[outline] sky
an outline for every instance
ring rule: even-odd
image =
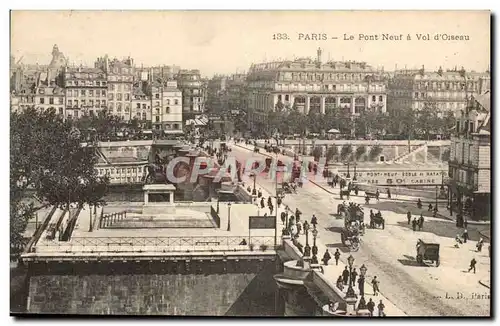
[[[131,55],[137,65],[178,65],[186,69],[200,69],[203,76],[211,76],[216,73],[224,74],[247,71],[252,63],[306,56],[315,57],[318,46],[323,50],[322,60],[347,60],[364,61],[373,66],[391,70],[395,68],[420,68],[423,64],[426,69],[450,68],[464,66],[467,70],[486,71],[490,62],[490,13],[485,11],[255,11],[11,11],[11,54],[24,63],[49,64],[54,43],[76,65],[92,65],[96,58],[107,54],[111,57],[123,58]],[[443,40],[443,35],[458,35],[467,36],[469,40]],[[312,34],[324,34],[325,40],[314,40]],[[393,35],[393,40],[382,40],[382,34]],[[417,35],[429,36],[430,40],[418,40]],[[287,34],[286,39],[277,40],[278,34]]]

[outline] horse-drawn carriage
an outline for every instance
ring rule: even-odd
[[[439,255],[439,251],[440,245],[435,243],[426,243],[420,239],[419,239],[416,246],[417,253],[416,257],[416,261],[420,264],[424,264],[424,261],[431,261],[431,263],[435,263],[435,266],[438,267],[440,263]]]
[[[359,230],[355,228],[350,227],[346,227],[341,230],[341,241],[343,245],[347,245],[351,251],[357,251],[359,250],[360,240]]]
[[[290,193],[288,194],[295,193],[296,191],[295,185],[291,184],[287,182],[283,182],[282,184],[282,188],[285,193]]]
[[[379,212],[371,216],[370,217],[370,227],[372,228],[376,228],[380,227],[383,229],[385,229],[385,220],[380,213],[381,212]]]
[[[357,204],[350,202],[352,203],[346,204],[339,204],[337,208],[337,214],[344,218],[345,225],[346,227],[352,223],[353,222],[358,222],[358,225],[364,222],[364,214],[363,210],[359,204]]]

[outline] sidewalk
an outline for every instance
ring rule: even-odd
[[[347,265],[340,260],[346,260],[349,254],[342,253],[337,267],[333,256],[335,251],[330,249],[329,251],[332,258],[327,266],[324,265],[321,260],[327,248],[321,241],[322,240],[318,237],[316,241],[316,244],[318,248],[318,253],[317,257],[319,262],[323,268],[325,276],[335,285],[338,278],[342,273],[344,269]],[[371,281],[373,277],[368,270],[365,276],[364,298],[367,303],[371,298],[375,305],[374,316],[378,316],[378,311],[377,306],[381,299],[385,307],[384,312],[388,317],[397,316],[406,316],[406,314],[381,294],[374,296],[371,284]],[[300,234],[298,241],[305,247],[305,234]],[[358,298],[358,304],[360,299],[357,280],[353,287]],[[309,232],[309,244],[312,248],[313,241],[312,240],[311,232]],[[359,276],[360,272],[359,270],[360,266],[355,263],[354,264]],[[347,292],[348,286],[345,286],[343,290],[344,295]],[[381,288],[383,289],[383,284],[381,284]]]

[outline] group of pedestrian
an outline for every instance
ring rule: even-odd
[[[424,219],[423,215],[421,213],[420,216],[418,219],[418,221],[416,217],[414,217],[412,221],[412,215],[410,211],[407,212],[407,216],[408,226],[411,223],[413,231],[416,231],[418,226],[418,231],[420,231],[423,229]]]

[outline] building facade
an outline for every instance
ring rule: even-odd
[[[467,104],[466,110],[462,111],[461,116],[457,119],[454,134],[451,138],[449,169],[449,180],[451,204],[459,210],[468,211],[472,219],[489,219],[490,215],[491,169],[491,125],[490,92],[486,90],[483,94],[471,97]]]
[[[114,59],[110,61],[107,55],[95,61],[95,67],[101,69],[106,73],[108,84],[108,112],[119,117],[124,121],[131,121],[131,109],[133,93],[134,71],[133,59],[129,57],[129,58],[122,60]]]
[[[177,75],[178,88],[182,91],[182,102],[183,114],[190,118],[194,118],[194,115],[204,112],[205,104],[205,92],[206,94],[205,85],[201,79],[201,75],[199,70],[183,70],[185,69],[179,71]]]
[[[182,109],[182,98],[183,100],[182,92],[178,89],[177,85],[177,81],[173,80],[169,80],[162,86],[162,129],[165,130],[182,131],[182,118],[183,114]]]
[[[143,90],[143,83],[139,83],[134,85],[133,91],[133,95],[131,107],[131,120],[135,119],[139,120],[141,125],[144,127],[151,122],[151,97],[146,94]]]
[[[65,67],[63,70],[63,85],[65,89],[66,101],[66,108],[65,113],[66,117],[78,118],[85,115],[93,115],[102,110],[105,110],[107,106],[107,98],[108,84],[105,73],[101,69],[95,68],[71,68]]]
[[[251,128],[256,130],[256,126],[265,123],[267,113],[273,110],[284,110],[296,109],[303,113],[308,114],[313,111],[318,113],[325,114],[326,110],[337,109],[343,110],[352,115],[357,115],[368,109],[386,112],[386,89],[384,81],[379,76],[379,72],[364,62],[347,62],[331,61],[323,63],[321,57],[321,49],[318,49],[316,61],[310,58],[302,58],[291,61],[270,62],[252,65],[247,76],[247,100],[245,104],[248,108],[248,117]]]
[[[391,115],[397,115],[401,109],[410,108],[414,110],[420,110],[427,106],[437,108],[439,116],[448,110],[457,115],[466,107],[467,101],[467,97],[471,95],[477,95],[489,89],[489,73],[466,72],[464,69],[443,71],[441,68],[437,71],[427,71],[423,68],[419,70],[402,70],[395,73],[388,85],[388,104]]]

